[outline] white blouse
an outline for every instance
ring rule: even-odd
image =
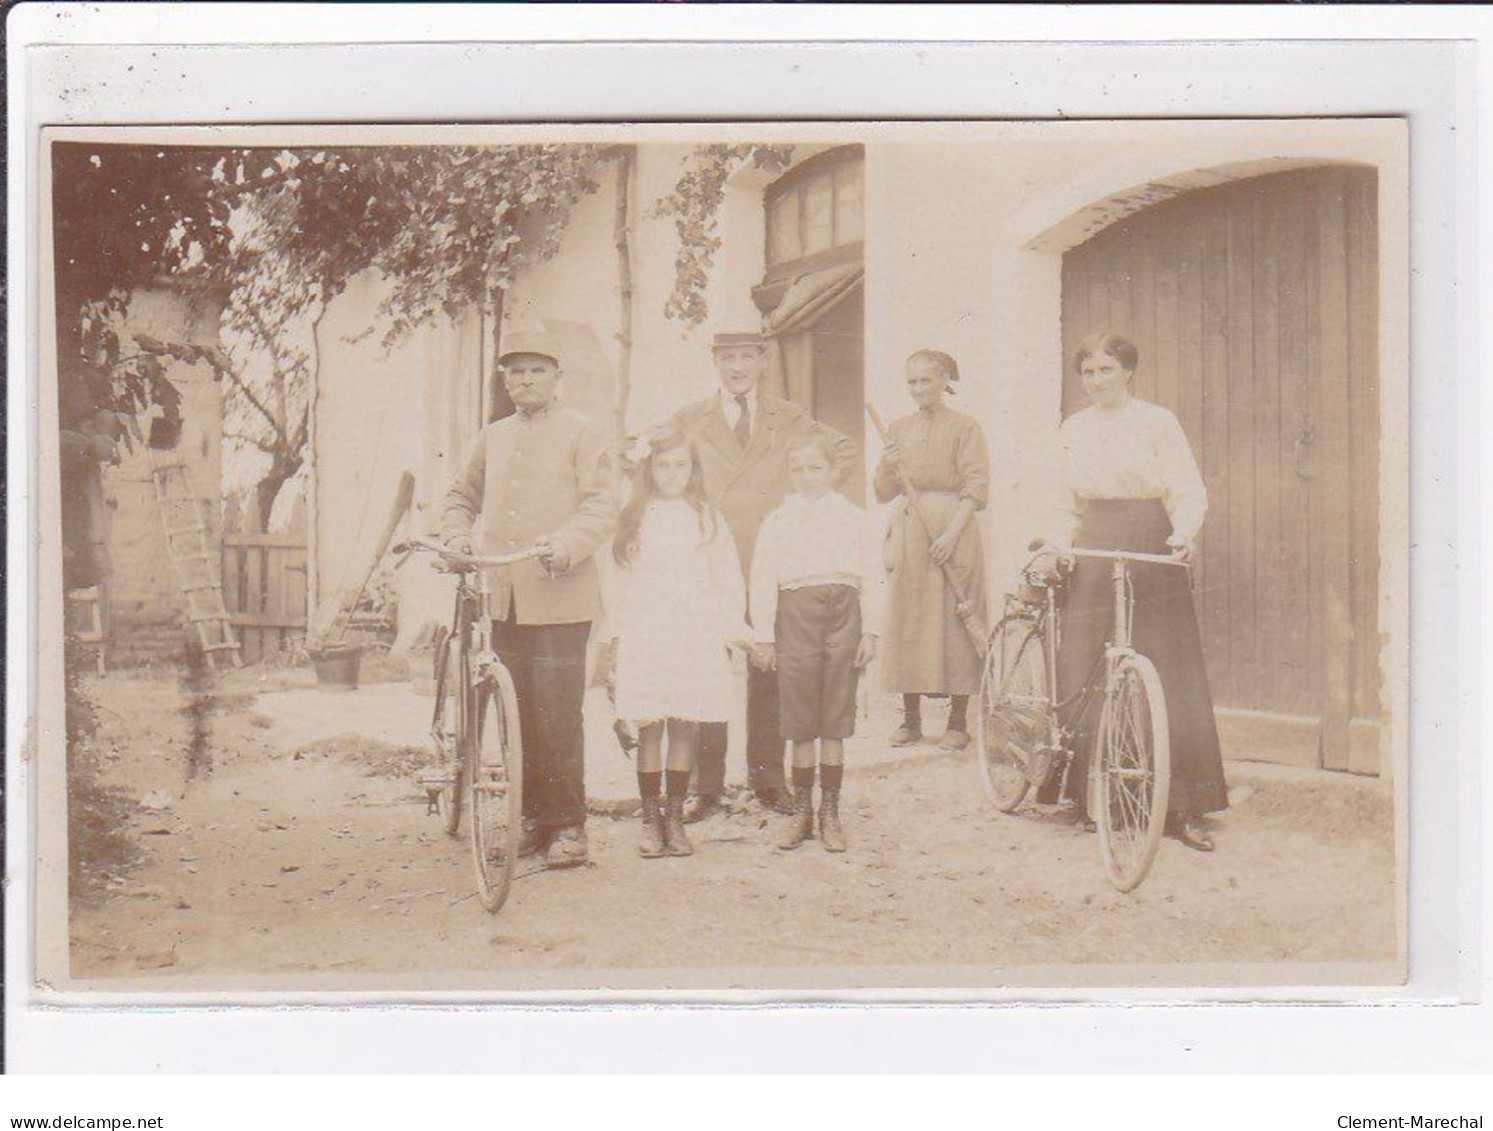
[[[1094,499],[1161,499],[1173,527],[1173,543],[1191,545],[1197,537],[1207,510],[1206,488],[1183,429],[1174,414],[1159,405],[1132,397],[1122,408],[1107,411],[1093,405],[1069,417],[1060,428],[1064,484],[1060,535],[1064,544],[1070,544],[1077,531],[1082,500]]]
[[[754,552],[751,570],[751,616],[754,639],[763,642],[773,641],[779,590],[814,584],[844,583],[859,587],[863,635],[880,635],[885,598],[886,570],[881,550],[882,533],[877,520],[833,489],[815,500],[793,493],[764,519]]]

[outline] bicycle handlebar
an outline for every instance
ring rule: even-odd
[[[400,554],[416,551],[428,552],[437,555],[443,564],[454,569],[472,569],[505,566],[532,559],[548,557],[547,549],[532,546],[522,550],[505,554],[485,556],[458,552],[437,541],[423,538],[411,538],[392,547],[393,551]]]
[[[1162,555],[1138,552],[1060,547],[1043,544],[1031,548],[1036,551],[1027,563],[1027,569],[1044,556],[1067,557],[1076,557],[1188,567],[1190,563],[1172,555]]]

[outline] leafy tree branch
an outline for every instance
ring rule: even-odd
[[[715,255],[723,242],[718,234],[719,214],[730,176],[748,163],[771,174],[784,171],[791,161],[792,145],[746,143],[701,145],[691,154],[673,191],[653,205],[652,216],[673,218],[679,243],[675,261],[676,280],[663,309],[666,317],[694,326],[703,323],[709,315],[705,294]]]

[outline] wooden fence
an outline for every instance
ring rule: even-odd
[[[240,645],[244,663],[250,663],[303,642],[307,624],[307,554],[304,540],[292,534],[224,533],[222,540],[222,580],[224,599]]]

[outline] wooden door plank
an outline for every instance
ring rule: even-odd
[[[1064,256],[1062,324],[1064,412],[1084,403],[1068,361],[1080,335],[1106,327],[1133,337],[1142,354],[1136,392],[1177,412],[1211,492],[1198,569],[1200,617],[1218,703],[1322,717],[1328,689],[1329,635],[1348,624],[1348,715],[1373,709],[1377,687],[1377,438],[1377,359],[1370,350],[1377,331],[1376,255],[1368,238],[1376,212],[1371,192],[1340,200],[1337,240],[1319,226],[1318,185],[1345,173],[1315,171],[1192,193],[1130,218]],[[1347,554],[1327,544],[1334,508],[1340,533],[1348,514]],[[1326,584],[1331,575],[1339,579],[1335,626],[1330,627]],[[1334,444],[1347,445],[1335,481],[1330,473]],[[1334,437],[1325,416],[1335,406],[1342,436]],[[1324,267],[1335,256],[1339,265],[1336,284]]]
[[[1153,223],[1150,236],[1154,249],[1152,308],[1154,312],[1152,327],[1153,340],[1148,361],[1144,356],[1141,363],[1153,369],[1156,377],[1156,400],[1182,419],[1180,389],[1182,378],[1179,365],[1181,349],[1178,302],[1177,226],[1172,222]]]
[[[1106,263],[1109,295],[1109,318],[1102,328],[1133,339],[1135,319],[1132,295],[1133,261],[1130,255],[1130,243],[1127,230],[1123,225],[1108,231]]]
[[[301,549],[289,551],[286,567],[286,616],[297,619],[299,629],[304,630],[308,616],[305,563],[305,550]]]
[[[1251,221],[1255,236],[1252,309],[1254,387],[1257,410],[1254,432],[1257,664],[1261,704],[1275,706],[1290,699],[1289,680],[1280,660],[1285,631],[1279,594],[1290,577],[1281,530],[1280,423],[1281,408],[1279,350],[1280,320],[1280,241],[1273,194],[1255,194],[1251,201]]]
[[[249,614],[259,614],[265,612],[263,601],[263,582],[264,548],[251,546],[245,548],[243,595],[240,611]]]
[[[271,617],[278,618],[285,616],[284,599],[283,570],[286,552],[283,548],[265,549],[265,584],[266,598],[264,608],[264,614]]]
[[[1108,247],[1110,242],[1106,233],[1095,240],[1087,255],[1087,332],[1094,332],[1108,327],[1112,318],[1111,303],[1111,294],[1108,277],[1109,265]]]
[[[1350,175],[1348,229],[1350,333],[1349,338],[1351,384],[1350,459],[1353,470],[1351,549],[1354,639],[1353,712],[1356,717],[1378,719],[1380,712],[1380,671],[1378,618],[1380,498],[1379,493],[1380,440],[1379,419],[1377,188],[1374,172],[1364,171]],[[1374,766],[1352,766],[1355,770],[1378,771],[1376,751]],[[1362,747],[1353,743],[1355,754]]]
[[[1309,279],[1306,249],[1311,213],[1310,197],[1304,190],[1293,186],[1278,193],[1273,206],[1278,223],[1279,307],[1279,384],[1280,402],[1278,464],[1279,469],[1282,569],[1287,575],[1276,594],[1284,632],[1277,644],[1277,662],[1284,672],[1289,698],[1285,708],[1293,713],[1315,715],[1317,698],[1315,689],[1316,673],[1310,663],[1308,600],[1312,543],[1309,513],[1310,478],[1315,461],[1311,444],[1303,442],[1311,426],[1308,398]]]
[[[1177,264],[1179,355],[1178,417],[1201,468],[1203,455],[1203,399],[1205,367],[1203,352],[1203,290],[1201,264],[1204,252],[1203,232],[1196,219],[1196,210],[1183,201],[1176,206],[1181,210],[1175,226],[1178,242]],[[1210,586],[1209,562],[1206,550],[1209,540],[1209,524],[1205,521],[1195,570],[1200,622],[1206,620],[1206,595]]]
[[[1130,289],[1130,320],[1128,334],[1137,346],[1141,360],[1136,377],[1136,394],[1149,401],[1161,402],[1161,376],[1156,364],[1157,352],[1156,272],[1155,223],[1137,218],[1129,234],[1127,254]]]
[[[1306,392],[1306,416],[1310,420],[1312,437],[1311,470],[1307,496],[1307,515],[1310,544],[1307,558],[1306,607],[1308,630],[1307,664],[1313,690],[1311,711],[1320,718],[1325,695],[1326,617],[1325,595],[1326,535],[1323,525],[1327,520],[1323,495],[1326,464],[1331,455],[1326,442],[1323,421],[1321,296],[1321,194],[1316,181],[1309,183],[1310,201],[1305,246],[1308,335],[1306,341],[1308,384]]]
[[[1322,546],[1321,611],[1322,622],[1321,661],[1323,666],[1322,731],[1323,765],[1331,769],[1349,768],[1351,703],[1350,668],[1353,640],[1350,600],[1350,514],[1353,502],[1349,433],[1351,408],[1348,337],[1349,331],[1345,183],[1341,174],[1323,176],[1318,194],[1318,316],[1320,475],[1314,518]]]
[[[1227,521],[1233,487],[1228,478],[1228,268],[1227,219],[1218,208],[1209,208],[1202,216],[1203,245],[1200,264],[1202,281],[1202,394],[1203,444],[1197,455],[1206,481],[1212,512],[1217,516],[1201,546],[1206,563],[1206,586],[1202,592],[1203,633],[1215,698],[1221,705],[1235,703],[1231,660],[1230,613],[1232,571],[1229,556]]]
[[[1258,580],[1255,552],[1255,499],[1254,436],[1258,409],[1253,354],[1253,233],[1249,185],[1232,190],[1227,201],[1228,379],[1228,450],[1226,464],[1228,485],[1227,538],[1230,579],[1229,624],[1232,703],[1242,706],[1261,702],[1256,599]]]

